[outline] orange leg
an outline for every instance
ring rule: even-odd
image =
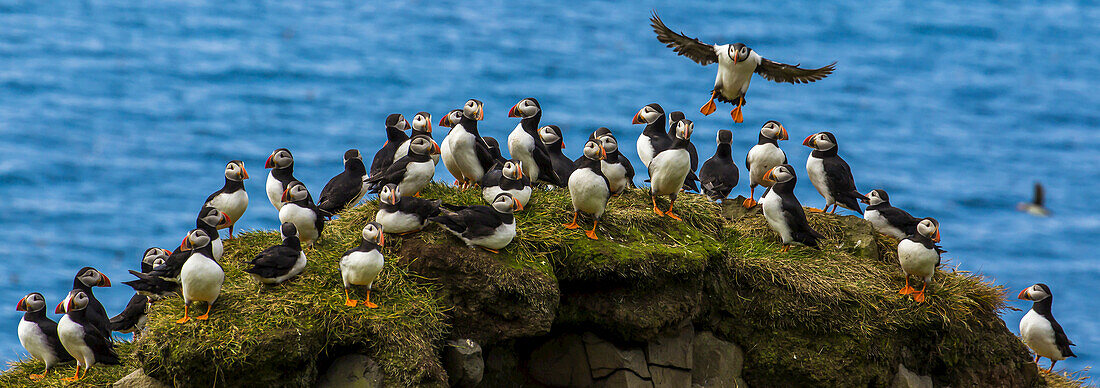
[[[598,223],[598,219],[595,219],[593,225],[592,229],[585,232],[586,236],[591,239],[594,240],[598,240],[598,238],[595,232]]]
[[[64,381],[70,382],[74,382],[80,379],[80,366],[78,363],[76,367],[76,372],[74,376],[62,379]]]
[[[783,245],[783,246],[780,251],[781,253],[785,253],[789,251],[790,247],[790,245]]]
[[[731,112],[731,117],[735,123],[742,123],[743,121],[742,110],[743,98],[739,99],[736,107]]]
[[[674,203],[674,199],[670,201],[670,205],[669,210],[665,212],[666,215],[678,221],[679,221],[683,220],[678,216],[672,212],[672,208]]]
[[[909,283],[909,277],[910,276],[906,275],[905,280],[905,285],[902,289],[897,292],[902,295],[907,295],[911,294],[915,292],[915,289],[910,286]]]
[[[712,96],[708,102],[703,105],[700,109],[700,113],[704,115],[710,115],[716,111],[716,106],[714,100],[718,92],[718,91],[714,90],[716,91],[712,91]]]
[[[825,211],[826,210],[810,207],[809,207],[805,209],[809,212],[818,213],[824,213]],[[824,208],[824,209],[828,209],[829,206],[827,204]]]
[[[377,308],[380,307],[376,304],[371,302],[370,299],[371,290],[369,289],[368,288],[366,297],[363,304],[365,307],[372,308]]]
[[[28,376],[29,379],[34,380],[39,380],[45,377],[45,376],[48,372],[48,368],[41,374],[32,374]]]
[[[413,195],[413,197],[420,198],[421,196],[420,192],[419,191],[417,192]]]
[[[453,184],[454,186],[459,187],[461,183],[460,180],[456,178]]]
[[[209,313],[212,307],[212,302],[208,304],[207,309],[205,313],[201,316],[195,317],[195,319],[202,320],[207,320],[209,317]]]
[[[484,247],[481,247],[481,249],[483,249],[487,251],[495,254],[499,253],[499,251]]]
[[[753,199],[754,197],[754,187],[750,187],[750,197],[745,200],[742,205],[745,208],[751,208],[757,204],[755,200]]]
[[[664,214],[657,206],[656,202],[655,201],[655,197],[651,195],[651,199],[653,206],[653,212],[659,216],[663,216]]]
[[[578,212],[577,213],[575,210],[573,219],[571,223],[567,224],[563,224],[564,227],[568,229],[575,229],[579,228],[579,225],[577,224]]]
[[[188,306],[186,303],[185,306],[184,317],[176,321],[177,324],[181,324],[186,322],[190,320],[190,318],[188,314]]]
[[[1051,361],[1050,367],[1047,370],[1048,373],[1051,373],[1053,369],[1055,364],[1058,361],[1052,360]]]
[[[346,300],[345,305],[349,307],[355,307],[359,301],[351,299],[348,293],[348,291],[345,287],[345,292]]]
[[[926,300],[925,294],[925,291],[927,287],[927,281],[923,286],[921,291],[914,292],[912,296],[915,302],[922,303]]]

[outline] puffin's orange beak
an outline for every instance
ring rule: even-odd
[[[1018,299],[1025,300],[1030,300],[1027,294],[1027,292],[1030,288],[1030,287],[1022,290],[1018,295]]]
[[[169,250],[166,250],[165,248],[166,255],[170,256],[170,254],[171,256],[173,252]]]
[[[521,202],[517,200],[513,199],[513,210],[516,211],[523,210],[523,206]]]
[[[27,311],[25,300],[26,297],[20,299],[20,300],[17,304],[16,310],[19,311]]]
[[[192,248],[189,242],[188,236],[183,239],[179,248],[181,250],[188,251],[192,249]]]
[[[509,112],[508,113],[508,117],[515,118],[515,117],[519,117],[517,108],[519,103],[517,103],[517,104],[510,108]]]
[[[381,233],[379,237],[379,244],[378,242],[379,247],[384,247],[385,234],[383,233]]]
[[[65,304],[65,300],[63,300],[56,306],[55,310],[55,314],[64,314],[65,312],[64,306]]]
[[[816,140],[815,138],[816,134],[814,134],[807,137],[802,144],[807,147],[816,148],[815,143],[816,145]]]
[[[447,118],[447,116],[445,116],[440,119],[439,125],[443,127],[450,127],[450,125],[448,125]]]
[[[938,228],[933,238],[933,241],[938,243],[939,242],[941,241],[941,238],[939,229]]]
[[[391,191],[390,196],[391,203],[397,204],[397,198],[396,191]]]
[[[766,173],[763,177],[764,180],[766,181],[775,182],[773,174],[771,170],[770,170],[766,172]]]
[[[426,126],[425,131],[430,134],[432,133],[432,126],[431,119],[429,118],[425,120],[426,124]]]
[[[276,167],[275,166],[273,160],[274,154],[271,154],[266,160],[265,165],[265,169],[268,169]]]
[[[249,174],[248,176],[247,169],[246,171],[242,165],[242,170],[241,177],[244,181],[245,180],[249,179]]]
[[[483,120],[484,116],[484,113],[483,106],[479,106],[478,108],[476,121],[477,120],[479,121]]]
[[[780,138],[777,140],[788,140],[789,138],[788,134],[784,126],[780,125],[781,132],[780,133]]]
[[[561,149],[565,149],[566,147],[563,139],[561,146]]]
[[[100,273],[101,277],[102,277],[101,281],[97,284],[97,286],[102,287],[109,287],[113,286],[109,278],[104,274]]]
[[[604,160],[607,158],[607,154],[603,146],[601,145],[600,144],[601,155],[600,160]]]
[[[645,123],[641,115],[642,111],[640,110],[633,118],[632,124],[643,124]]]
[[[432,139],[433,149],[433,154],[441,154],[441,149],[439,145],[433,140]]]
[[[226,214],[227,213],[221,212],[219,213],[222,215],[223,219],[222,223],[221,223],[216,226],[220,228],[222,227],[226,227],[233,224],[231,217]]]
[[[289,187],[286,189],[285,189],[281,197],[281,201],[283,202],[287,202],[287,196],[289,192]]]

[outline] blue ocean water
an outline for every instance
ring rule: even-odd
[[[278,217],[263,195],[265,157],[283,145],[295,152],[297,176],[315,191],[341,169],[342,151],[353,146],[372,156],[384,139],[383,122],[387,113],[429,111],[438,117],[472,97],[486,102],[482,133],[503,139],[517,122],[505,113],[521,97],[537,96],[544,110],[543,122],[561,125],[573,157],[592,128],[608,126],[623,140],[623,151],[634,159],[633,141],[642,128],[629,123],[642,105],[659,101],[668,111],[685,110],[696,123],[695,142],[703,159],[712,155],[716,130],[733,129],[735,154],[744,155],[766,119],[781,120],[792,136],[783,146],[800,175],[809,151],[799,140],[818,130],[834,131],[862,191],[886,188],[895,205],[940,219],[948,266],[981,273],[1015,292],[1036,282],[1049,283],[1057,299],[1053,309],[1081,356],[1058,365],[1075,371],[1095,364],[1100,351],[1099,299],[1094,296],[1100,263],[1094,256],[1095,238],[1100,230],[1100,152],[1098,97],[1100,7],[1090,2],[875,2],[741,2],[683,1],[629,5],[606,2],[539,3],[434,1],[382,2],[275,0],[256,5],[210,1],[133,2],[110,0],[54,2],[0,0],[0,197],[4,203],[0,217],[0,300],[13,308],[0,309],[0,358],[11,360],[23,355],[14,330],[20,315],[13,306],[27,292],[40,291],[54,304],[68,291],[77,268],[90,264],[109,274],[117,286],[95,291],[112,314],[120,311],[132,292],[122,284],[147,246],[177,247],[206,195],[220,187],[225,161],[242,158],[254,179],[247,182],[253,205],[238,224],[242,228],[275,229]],[[836,74],[809,86],[780,85],[756,78],[749,92],[744,124],[732,125],[726,105],[709,118],[698,115],[717,70],[677,56],[655,40],[646,20],[656,8],[670,27],[709,42],[744,42],[770,59],[816,67],[838,60]],[[1033,181],[1043,181],[1054,217],[1038,219],[1014,211],[1015,203],[1028,199]],[[806,205],[822,206],[820,197],[805,180],[797,192]],[[1014,331],[1023,312],[1008,311],[1004,319]],[[733,195],[748,193],[744,178]],[[451,181],[440,165],[439,180]]]

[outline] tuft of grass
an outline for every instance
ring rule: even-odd
[[[61,379],[73,376],[75,372],[75,363],[71,362],[56,366],[42,379],[36,381],[30,380],[29,375],[34,374],[41,374],[44,368],[44,362],[28,357],[9,363],[9,368],[0,375],[0,387],[44,387],[48,388],[69,387],[100,387],[109,386],[141,366],[134,354],[137,348],[133,342],[117,342],[115,350],[119,355],[122,362],[120,365],[105,365],[101,364],[93,366],[79,382],[72,384]]]
[[[1090,369],[1086,368],[1085,370],[1070,372],[1058,370],[1051,372],[1046,372],[1044,368],[1040,370],[1040,376],[1045,380],[1047,388],[1075,388],[1087,386],[1091,386],[1090,379],[1087,374]]]

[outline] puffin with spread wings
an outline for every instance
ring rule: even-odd
[[[824,67],[813,69],[804,69],[796,65],[790,65],[772,61],[759,55],[753,50],[742,43],[724,44],[707,44],[695,38],[691,38],[675,32],[666,26],[655,11],[650,21],[658,40],[674,50],[677,54],[688,57],[700,65],[720,64],[710,100],[699,109],[702,114],[708,115],[716,111],[715,100],[736,105],[730,113],[735,123],[743,122],[741,108],[746,102],[745,97],[753,72],[772,82],[799,84],[812,82],[825,78],[835,70],[835,62]]]

